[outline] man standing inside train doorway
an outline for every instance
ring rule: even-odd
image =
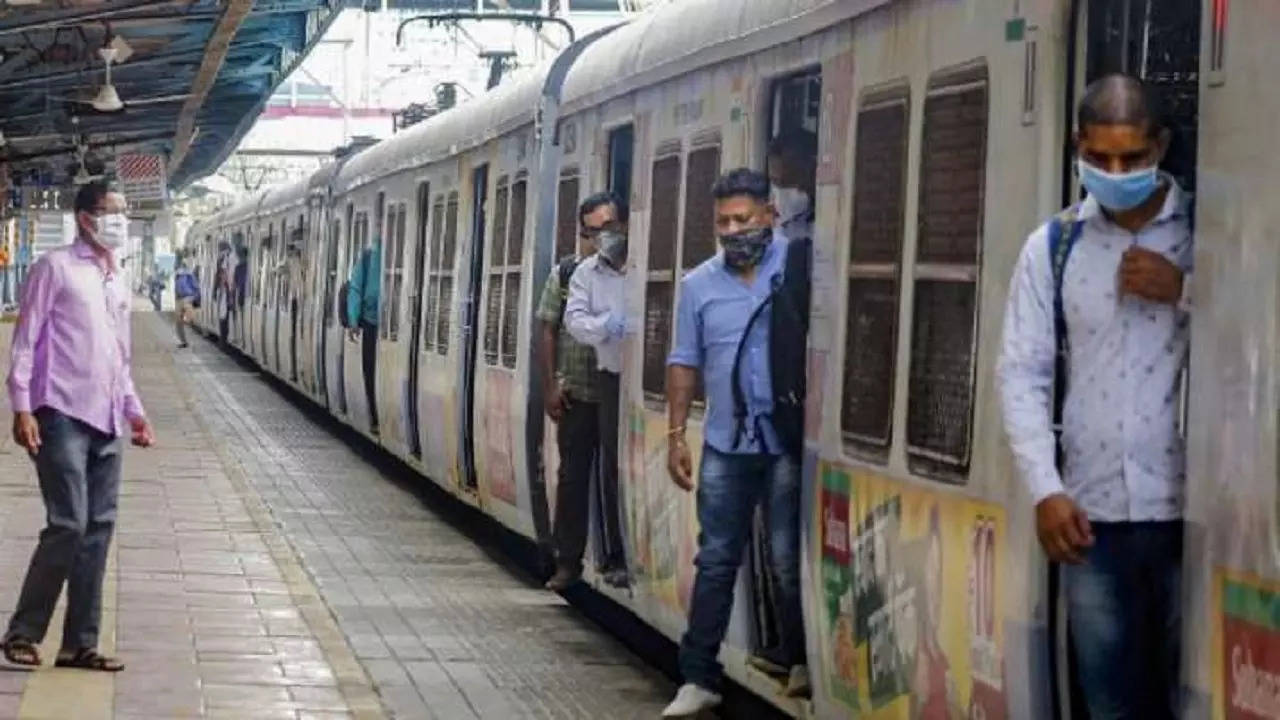
[[[728,172],[713,185],[715,230],[722,252],[698,266],[681,280],[675,343],[667,361],[666,395],[669,408],[668,469],[676,485],[689,492],[695,488],[691,452],[685,439],[689,411],[701,376],[707,397],[701,465],[697,477],[697,514],[700,531],[695,577],[687,628],[680,642],[679,667],[685,683],[662,716],[689,717],[719,704],[723,670],[717,658],[730,621],[735,585],[757,505],[764,506],[768,529],[769,566],[776,578],[781,647],[777,660],[790,670],[788,689],[808,686],[799,580],[799,534],[800,470],[772,418],[775,407],[770,356],[770,322],[759,320],[762,308],[768,308],[787,261],[787,240],[775,226],[768,177],[754,170],[740,169]]]
[[[376,371],[381,270],[381,227],[379,226],[370,245],[362,251],[352,271],[349,281],[349,291],[346,299],[349,324],[352,329],[351,334],[359,337],[362,348],[362,368],[371,435],[379,434],[379,424],[376,397]]]
[[[1172,137],[1154,98],[1138,79],[1112,74],[1089,85],[1078,109],[1077,170],[1088,197],[1030,234],[1014,271],[1005,315],[1003,346],[997,369],[1004,421],[1016,463],[1034,502],[1037,534],[1047,556],[1061,567],[1078,680],[1092,718],[1179,718],[1182,530],[1185,484],[1185,459],[1179,409],[1180,385],[1188,354],[1190,308],[1188,293],[1193,253],[1189,198],[1172,176],[1157,170]]]
[[[557,424],[557,442],[559,465],[553,531],[557,569],[546,585],[549,590],[562,591],[579,582],[588,533],[591,472],[601,444],[599,377],[596,372],[597,362],[594,348],[575,339],[565,327],[565,312],[571,278],[579,265],[597,252],[597,239],[604,229],[619,221],[619,201],[606,192],[587,197],[578,209],[578,254],[561,259],[547,278],[538,309],[545,411],[550,419]]]

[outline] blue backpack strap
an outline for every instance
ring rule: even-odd
[[[1063,458],[1061,438],[1068,369],[1069,347],[1067,326],[1064,312],[1063,287],[1066,267],[1072,251],[1082,232],[1083,221],[1078,218],[1078,207],[1074,206],[1061,212],[1049,221],[1047,229],[1053,281],[1053,303],[1055,350],[1054,384],[1052,425],[1055,435],[1057,464],[1061,469]]]

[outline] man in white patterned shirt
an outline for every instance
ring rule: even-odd
[[[997,370],[1005,424],[1017,466],[1031,493],[1040,543],[1051,560],[1062,564],[1072,642],[1086,703],[1093,718],[1170,718],[1179,716],[1180,590],[1185,458],[1179,423],[1180,381],[1187,362],[1189,331],[1188,289],[1193,255],[1189,197],[1158,167],[1171,139],[1154,99],[1136,78],[1112,74],[1088,86],[1078,111],[1078,172],[1089,197],[1030,234],[1014,272],[1005,316],[1003,346]],[[1061,418],[1060,439],[1055,443],[1055,404]]]

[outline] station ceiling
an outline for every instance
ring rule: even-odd
[[[69,186],[84,153],[89,173],[109,172],[116,153],[154,153],[166,156],[170,188],[177,189],[216,169],[248,130],[276,85],[299,63],[343,7],[342,0],[9,0],[0,5],[0,161],[7,164],[13,186]],[[120,109],[104,94],[105,64],[101,48],[115,48],[110,80],[120,100]]]

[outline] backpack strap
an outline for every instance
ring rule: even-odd
[[[1063,413],[1067,386],[1069,351],[1069,339],[1064,309],[1063,288],[1066,267],[1072,251],[1082,232],[1084,221],[1078,218],[1078,206],[1073,206],[1058,214],[1048,222],[1047,230],[1053,282],[1053,301],[1055,356],[1052,425],[1055,437],[1057,467],[1062,468],[1063,454],[1061,439],[1063,424]]]
[[[561,259],[556,267],[560,288],[561,297],[559,317],[557,321],[557,327],[563,327],[563,321],[566,308],[570,281],[580,262],[578,258],[572,255],[568,255]]]
[[[735,450],[740,446],[742,438],[746,433],[747,410],[745,393],[741,387],[740,378],[741,365],[745,347],[755,324],[763,315],[765,310],[773,305],[782,287],[782,274],[780,273],[772,277],[772,288],[770,294],[753,311],[748,319],[736,349],[732,371],[732,385],[734,404],[735,427],[733,447]],[[757,417],[755,432],[755,437],[762,437],[761,428]]]

